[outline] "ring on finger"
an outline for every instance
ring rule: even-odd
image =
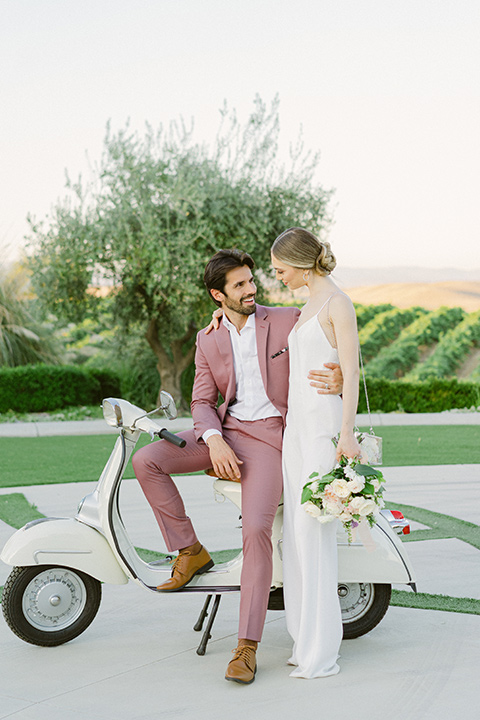
[[[325,389],[329,389],[329,384],[327,383],[325,383]]]

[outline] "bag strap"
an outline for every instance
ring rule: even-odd
[[[362,374],[365,394],[366,400],[367,410],[369,418],[370,426],[370,432],[373,436],[375,433],[373,429],[372,422],[370,407],[367,389],[366,378],[364,367],[363,358],[360,344],[360,340],[358,343]]]

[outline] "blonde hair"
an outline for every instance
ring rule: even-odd
[[[302,228],[293,227],[285,231],[277,237],[272,246],[272,253],[279,260],[293,267],[301,269],[315,270],[319,275],[327,275],[331,273],[336,266],[336,259],[331,249],[330,243],[325,241],[321,241],[309,231]]]

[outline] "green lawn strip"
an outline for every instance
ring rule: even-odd
[[[383,426],[375,428],[376,432],[383,438],[383,446],[384,466],[442,465],[449,464],[475,464],[480,463],[480,425],[414,425],[410,426]]]
[[[417,609],[422,609],[480,615],[480,600],[472,598],[459,598],[450,596],[424,593],[414,593],[410,591],[406,591],[393,589],[390,604],[394,606]]]
[[[93,435],[89,436],[62,436],[35,438],[0,438],[0,454],[1,462],[0,487],[91,481],[98,479],[115,443],[115,435]],[[388,426],[378,429],[384,440],[384,466],[426,465],[447,464],[480,463],[480,426],[465,425],[457,426]],[[151,441],[145,433],[140,439],[137,449]],[[126,479],[135,477],[130,462],[125,473]]]
[[[0,495],[0,519],[15,529],[19,529],[29,522],[36,519],[42,518],[45,516],[37,510],[36,506],[29,503],[25,496],[21,493],[13,493],[6,495]]]
[[[394,510],[400,510],[407,519],[418,522],[431,528],[431,531],[427,530],[417,530],[410,533],[410,535],[403,535],[401,538],[407,542],[411,541],[431,539],[437,539],[456,538],[465,542],[471,545],[477,549],[480,549],[480,526],[470,522],[466,521],[447,515],[410,505],[387,502],[387,508]]]
[[[116,440],[116,435],[93,435],[91,436],[63,436],[24,438],[0,438],[0,454],[1,462],[0,487],[10,487],[45,484],[54,484],[72,482],[97,481],[110,455]],[[144,434],[137,445],[137,449],[148,443],[151,439]],[[129,461],[124,477],[135,477]]]

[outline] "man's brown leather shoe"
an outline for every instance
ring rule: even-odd
[[[208,551],[202,546],[200,552],[196,554],[192,554],[188,551],[180,551],[173,565],[171,578],[157,587],[157,591],[162,592],[171,592],[179,590],[189,583],[195,575],[204,573],[212,567],[214,563]]]
[[[226,680],[237,682],[243,684],[249,684],[253,682],[255,678],[256,668],[256,651],[253,647],[246,645],[239,645],[234,651],[234,656],[228,665],[225,677]]]

